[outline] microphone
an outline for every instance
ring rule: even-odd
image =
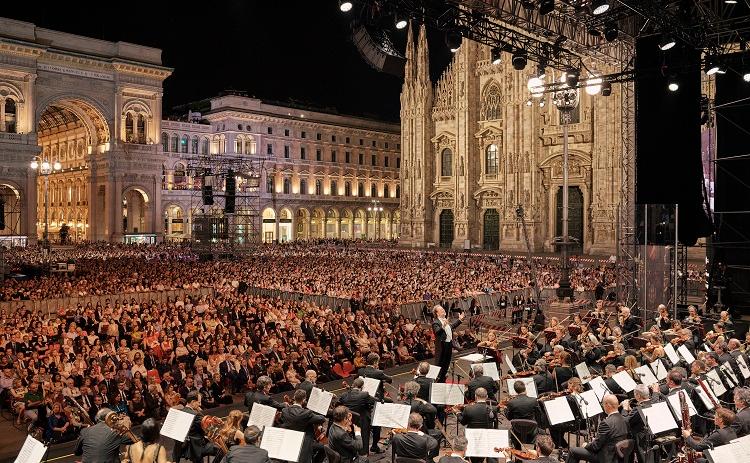
[[[587,400],[581,395],[578,395],[577,398],[581,400],[584,404],[588,406],[589,404]]]
[[[647,376],[643,373],[639,372],[634,372],[634,374],[640,377],[642,377]]]

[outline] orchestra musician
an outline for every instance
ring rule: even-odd
[[[435,355],[440,371],[435,382],[444,382],[450,365],[452,354],[452,350],[453,330],[459,326],[463,320],[464,316],[463,312],[459,313],[457,321],[451,322],[446,318],[445,309],[439,305],[435,305],[433,309],[434,320],[432,324],[433,332],[435,336]]]
[[[688,307],[688,313],[687,317],[683,320],[685,322],[683,323],[694,324],[700,324],[702,319],[698,316],[696,307],[692,305],[691,305],[689,306]]]
[[[416,376],[414,377],[414,381],[419,384],[420,388],[417,397],[425,401],[429,402],[430,398],[431,386],[434,381],[432,378],[427,378],[427,374],[429,373],[430,365],[427,361],[421,361],[418,367]]]
[[[652,400],[649,388],[643,384],[637,384],[633,392],[636,406],[631,405],[631,400],[627,399],[621,402],[622,414],[628,424],[631,434],[635,441],[635,451],[638,456],[638,461],[644,463],[654,463],[657,459],[650,447],[649,438],[649,432],[645,425],[637,407],[642,407],[659,401],[659,397],[655,397]]]
[[[305,380],[298,384],[297,389],[303,389],[306,393],[306,398],[308,401],[313,388],[316,386],[317,376],[317,371],[310,369],[305,372]]]
[[[329,429],[328,433],[329,443],[329,447],[340,455],[342,463],[351,463],[356,462],[363,449],[363,441],[362,432],[360,428],[352,422],[352,414],[348,408],[343,405],[339,405],[333,411],[332,419],[334,423]]]
[[[441,457],[438,461],[438,463],[468,463],[465,457],[466,449],[468,445],[468,442],[466,438],[462,436],[457,436],[453,438],[451,448],[451,455]]]
[[[364,446],[358,449],[366,457],[370,441],[370,431],[371,413],[375,405],[376,401],[369,393],[361,390],[364,384],[364,380],[358,377],[353,381],[350,389],[338,398],[338,404],[344,406],[348,412],[351,411],[357,413],[359,418],[358,422],[364,430],[364,436],[362,439]],[[373,445],[378,445],[376,441]]]
[[[523,419],[537,421],[540,413],[539,406],[537,399],[530,397],[526,394],[526,384],[522,381],[515,381],[513,384],[513,388],[516,394],[516,396],[510,399],[507,404],[505,415],[509,420],[518,419]]]
[[[114,433],[111,429],[105,422],[106,416],[114,412],[110,409],[106,408],[101,408],[96,415],[96,425],[82,429],[74,451],[74,455],[81,455],[81,463],[115,463],[120,461],[119,456],[120,445],[124,445],[133,444],[132,440],[126,436]]]
[[[640,331],[640,326],[633,316],[631,315],[630,308],[624,306],[620,308],[620,314],[618,317],[619,324],[624,334],[628,334],[636,331]]]
[[[201,422],[203,415],[201,406],[202,396],[198,391],[190,391],[187,396],[187,405],[181,411],[194,415],[193,421],[184,442],[176,442],[173,451],[173,461],[180,461],[180,458],[184,458],[196,463],[202,462],[205,456],[215,455],[217,449],[206,439],[205,434],[201,426]]]
[[[724,445],[737,438],[737,436],[732,426],[735,420],[735,413],[726,408],[720,408],[715,411],[714,424],[718,427],[711,434],[706,437],[699,440],[694,439],[691,434],[691,428],[683,429],[682,434],[685,440],[685,444],[694,450],[699,451],[708,449],[712,449],[719,446]]]
[[[299,457],[298,463],[311,463],[315,454],[320,452],[324,452],[323,446],[315,438],[315,430],[317,426],[322,425],[325,421],[325,417],[314,412],[304,407],[306,400],[306,392],[301,389],[297,389],[294,394],[292,404],[281,411],[281,423],[280,427],[301,432],[305,434]]]
[[[487,339],[478,343],[477,347],[483,347],[495,350],[497,349],[498,342],[496,333],[494,330],[490,330]]]
[[[744,388],[736,388],[734,391],[733,398],[736,410],[735,420],[732,426],[738,437],[743,437],[750,434],[750,389]]]
[[[272,379],[268,376],[260,376],[256,382],[256,389],[247,393],[244,399],[244,405],[248,408],[248,413],[252,413],[252,407],[254,403],[258,403],[273,407],[279,410],[283,409],[286,405],[286,404],[278,402],[271,398],[270,393],[271,388],[273,385]]]
[[[408,421],[408,427],[406,432],[399,433],[395,433],[392,439],[392,461],[395,462],[397,457],[401,457],[431,461],[438,453],[438,444],[437,440],[421,431],[423,424],[423,417],[418,413],[410,413]]]
[[[569,352],[562,352],[559,357],[560,365],[555,367],[552,374],[556,382],[558,391],[566,387],[566,383],[575,376],[575,372],[570,363],[571,356]]]
[[[666,330],[672,328],[672,322],[670,318],[669,319],[669,314],[667,308],[664,304],[660,304],[657,308],[659,315],[655,319],[657,327],[661,330]]]
[[[489,398],[496,401],[498,389],[497,383],[490,377],[484,375],[484,367],[480,364],[472,365],[473,377],[467,386],[466,396],[467,400],[471,401],[475,399],[475,391],[482,387],[487,393]]]
[[[557,463],[560,461],[551,456],[554,449],[554,444],[551,438],[546,435],[540,435],[536,437],[534,453],[538,456],[532,460],[523,460],[527,463]]]
[[[498,411],[497,406],[490,405],[487,401],[488,397],[487,391],[483,388],[478,388],[475,392],[475,402],[465,406],[457,416],[458,421],[467,428],[473,428],[492,429],[496,428],[497,422],[497,415]],[[485,458],[477,457],[471,457],[472,463],[478,463]]]
[[[261,432],[259,428],[254,425],[249,425],[244,432],[244,440],[247,445],[237,445],[230,448],[224,462],[229,463],[270,463],[271,461],[266,450],[259,448],[259,443]]]
[[[359,369],[358,372],[359,376],[366,378],[372,378],[380,380],[379,386],[374,397],[378,400],[383,400],[383,383],[392,383],[394,379],[378,368],[380,357],[378,353],[372,352],[367,355],[367,365]],[[378,445],[381,430],[380,427],[371,426],[372,439],[370,451],[373,453],[383,453],[383,451]],[[459,318],[463,319],[463,313]],[[438,314],[437,318],[440,318]]]
[[[609,463],[617,461],[616,444],[621,441],[628,438],[628,425],[625,419],[618,411],[619,405],[618,399],[613,394],[606,394],[603,399],[603,406],[607,417],[599,423],[597,434],[595,439],[584,447],[572,447],[569,452],[568,463],[577,463],[582,460],[585,461],[601,463]]]
[[[730,329],[732,329],[733,326],[733,322],[728,311],[721,311],[720,314],[719,322],[723,324],[725,328]]]
[[[536,389],[539,395],[552,392],[556,390],[555,381],[548,369],[547,362],[542,359],[538,359],[533,366],[536,373],[533,377]]]
[[[434,431],[437,410],[436,406],[418,397],[420,385],[414,381],[410,381],[404,384],[404,397],[402,403],[410,406],[410,412],[420,414],[423,419],[424,427],[421,431],[428,434],[435,433],[436,437],[440,435],[440,431]]]

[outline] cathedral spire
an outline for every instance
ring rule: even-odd
[[[412,27],[411,20],[408,25],[406,48],[405,54],[406,60],[404,74],[404,81],[405,85],[411,84],[414,79],[414,68],[415,64],[414,57],[414,43]]]
[[[423,86],[427,86],[430,85],[429,69],[429,53],[426,35],[426,28],[424,24],[421,24],[419,33],[417,49],[417,55],[416,76],[417,83]]]

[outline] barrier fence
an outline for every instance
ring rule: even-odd
[[[99,302],[102,306],[106,303],[115,304],[119,302],[130,302],[134,300],[139,303],[152,301],[165,302],[184,299],[186,296],[197,297],[214,294],[214,289],[209,287],[192,289],[183,289],[160,291],[139,292],[60,298],[36,300],[24,300],[0,302],[0,312],[11,313],[19,309],[24,308],[34,311],[40,311],[50,313],[57,313],[60,308],[74,308],[80,305],[85,307],[90,303],[94,308]]]
[[[315,294],[309,294],[287,291],[276,289],[270,289],[255,287],[247,287],[247,294],[276,298],[284,300],[306,302],[322,307],[327,307],[333,309],[350,308],[350,302],[348,299]]]

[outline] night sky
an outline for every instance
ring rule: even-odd
[[[175,73],[164,82],[164,112],[170,115],[174,106],[210,97],[228,89],[241,90],[260,98],[285,102],[291,100],[321,108],[336,108],[340,113],[372,116],[397,121],[399,116],[401,80],[397,77],[377,72],[364,62],[350,39],[349,17],[339,12],[337,0],[295,0],[291,1],[225,0],[200,2],[197,9],[189,3],[160,1],[140,2],[4,2],[2,16],[34,23],[38,26],[111,41],[124,41],[161,48],[163,64],[173,68]],[[450,58],[439,33],[430,33],[433,80],[437,77]],[[391,36],[402,51],[407,32],[393,30]]]

